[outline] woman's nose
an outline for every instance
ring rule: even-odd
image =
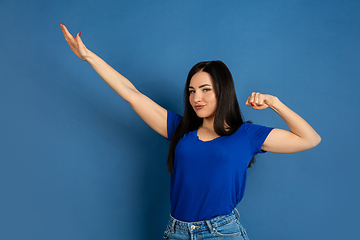
[[[202,98],[201,93],[195,93],[194,100],[196,103],[201,101]]]

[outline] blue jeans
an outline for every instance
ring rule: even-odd
[[[216,240],[224,239],[231,240],[249,240],[249,239],[245,230],[239,221],[239,214],[236,208],[230,214],[226,215],[219,216],[210,220],[203,221],[197,222],[184,222],[177,220],[171,216],[165,232],[164,233],[164,238],[171,240]]]

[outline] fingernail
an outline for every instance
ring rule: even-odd
[[[251,102],[251,105],[254,106],[255,106],[255,104]]]
[[[81,36],[81,32],[79,32],[79,38]]]

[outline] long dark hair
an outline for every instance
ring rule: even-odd
[[[201,126],[203,119],[198,117],[192,107],[189,101],[189,87],[191,79],[195,74],[202,71],[209,73],[212,79],[214,89],[217,102],[217,108],[214,123],[214,131],[220,136],[232,135],[244,122],[240,110],[236,95],[234,83],[231,73],[227,66],[221,61],[203,61],[205,62],[200,62],[193,66],[188,75],[185,87],[184,94],[185,108],[183,118],[173,135],[171,140],[167,164],[169,173],[171,173],[174,165],[174,155],[176,146],[181,138],[187,133],[196,130]],[[256,160],[253,157],[248,167]]]

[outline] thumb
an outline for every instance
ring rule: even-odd
[[[80,36],[81,36],[81,32],[80,32],[76,35],[76,39],[79,45],[82,44],[83,44]]]
[[[81,37],[79,36],[81,36],[81,32],[80,32],[76,35],[76,39],[78,47],[80,58],[83,60],[85,60],[85,57],[87,49],[86,48],[82,41]]]

